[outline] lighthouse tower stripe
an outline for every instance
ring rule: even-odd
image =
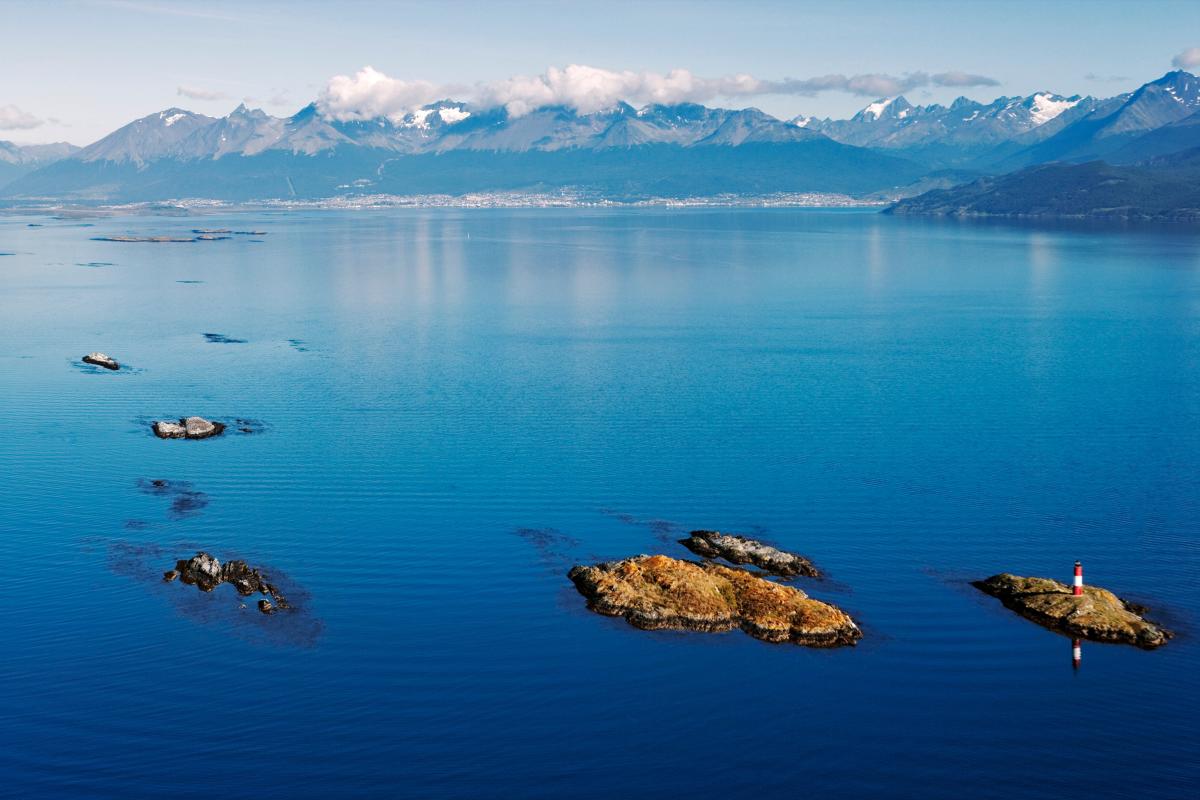
[[[1082,595],[1083,580],[1081,563],[1077,561],[1075,564],[1074,573],[1074,586],[1073,595]]]

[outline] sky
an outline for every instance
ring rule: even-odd
[[[1168,0],[1137,3],[1102,0],[845,2],[683,0],[369,2],[104,0],[0,1],[0,141],[89,143],[135,119],[176,105],[213,116],[227,113],[242,102],[281,117],[317,100],[328,114],[345,119],[394,114],[445,95],[523,113],[541,103],[565,103],[586,111],[620,98],[643,102],[691,100],[728,107],[754,106],[782,118],[804,115],[848,117],[876,98],[902,91],[912,103],[949,102],[961,94],[979,100],[1038,91],[1103,96],[1129,91],[1181,64],[1200,72],[1200,2]]]

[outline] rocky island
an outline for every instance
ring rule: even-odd
[[[1084,585],[1082,595],[1074,595],[1071,587],[1051,579],[1019,576],[1003,573],[971,584],[983,592],[999,599],[1007,607],[1044,626],[1079,638],[1097,641],[1129,644],[1148,649],[1164,645],[1173,634],[1144,618],[1147,609],[1122,599],[1106,589]]]
[[[643,555],[619,561],[606,562],[591,566],[576,566],[567,574],[593,611],[610,616],[622,616],[633,626],[645,629],[682,629],[706,632],[720,632],[738,628],[750,635],[768,642],[786,642],[815,647],[854,645],[863,633],[849,616],[835,606],[812,599],[797,589],[754,576],[748,572],[711,563],[697,563],[675,559],[662,555]]]
[[[260,569],[250,567],[244,560],[232,560],[222,565],[213,555],[200,551],[189,559],[179,560],[174,569],[164,572],[163,581],[170,582],[179,579],[185,584],[197,586],[201,591],[210,592],[222,583],[230,583],[241,597],[246,597],[258,593],[267,596],[257,602],[257,606],[262,613],[270,614],[279,609],[289,609],[288,602],[278,588],[267,581]]]
[[[122,235],[95,236],[92,241],[122,242],[120,243],[191,243],[199,240],[198,236],[144,236]]]
[[[678,541],[692,552],[706,558],[721,558],[733,564],[750,564],[770,573],[785,578],[798,576],[817,577],[821,574],[810,560],[799,555],[783,551],[761,542],[742,536],[725,534],[709,530],[698,530],[690,532],[689,537]]]
[[[81,357],[84,363],[115,371],[119,370],[120,366],[118,362],[106,354],[99,352],[93,352]]]
[[[151,428],[158,438],[167,439],[204,439],[220,435],[225,429],[225,425],[220,422],[213,422],[198,416],[192,416],[173,421],[154,421]]]

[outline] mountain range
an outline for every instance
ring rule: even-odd
[[[0,141],[0,187],[23,175],[33,171],[44,165],[60,160],[77,152],[80,148],[64,142],[36,145],[18,145],[5,141]]]
[[[1077,166],[1102,159],[1109,167],[1130,167],[1140,177],[1170,173],[1173,155],[1200,147],[1200,78],[1177,70],[1126,94],[1102,99],[1040,91],[1025,97],[1002,97],[986,104],[962,97],[948,105],[912,105],[904,96],[877,99],[846,121],[801,116],[785,122],[755,109],[729,110],[687,103],[636,108],[626,104],[584,115],[564,106],[544,107],[522,115],[444,99],[400,117],[345,121],[324,114],[316,103],[282,119],[242,105],[221,119],[173,107],[142,118],[81,149],[64,144],[21,147],[0,141],[0,196],[10,205],[38,201],[109,203],[199,197],[234,201],[274,198],[320,198],[374,194],[458,194],[489,191],[576,192],[615,199],[790,192],[836,193],[862,197],[901,197],[973,186],[971,197],[997,189],[1005,175],[1025,175],[1013,187],[1064,179]],[[1079,180],[1105,180],[1095,167],[1077,173]],[[1055,170],[1027,170],[1053,163]],[[905,213],[922,213],[910,202]]]

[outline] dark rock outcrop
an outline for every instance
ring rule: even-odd
[[[808,559],[796,554],[786,552],[750,538],[707,530],[695,530],[687,538],[678,541],[693,552],[705,558],[721,558],[733,564],[750,564],[778,576],[788,578],[797,576],[820,577],[820,572]]]
[[[201,551],[189,559],[177,561],[175,569],[164,574],[164,580],[174,580],[167,577],[174,571],[183,583],[197,586],[201,591],[210,592],[222,583],[230,583],[241,597],[245,597],[256,593],[267,595],[273,603],[266,599],[260,600],[259,609],[271,614],[275,609],[289,609],[287,600],[277,587],[268,581],[259,568],[250,567],[244,560],[231,560],[223,565],[212,555]],[[267,603],[267,608],[263,609],[263,603]]]
[[[82,357],[82,361],[87,364],[98,366],[113,371],[119,370],[120,366],[118,362],[106,354],[99,352],[92,352]]]
[[[714,564],[683,561],[660,555],[642,556],[590,566],[575,566],[567,575],[588,601],[588,608],[600,614],[623,617],[633,626],[645,629],[681,629],[716,632],[739,628],[754,637],[771,642],[787,642],[816,647],[852,646],[863,634],[851,618],[834,606],[810,598],[800,590],[751,575],[747,571]]]
[[[226,427],[223,423],[210,421],[201,417],[193,416],[174,421],[155,421],[152,426],[153,432],[157,437],[165,439],[204,439],[220,435]]]
[[[1004,573],[971,584],[982,591],[1001,600],[1004,605],[1031,620],[1074,637],[1096,641],[1122,643],[1150,649],[1163,645],[1174,634],[1143,618],[1146,609],[1123,600],[1108,590],[1093,586],[1084,586],[1082,595],[1074,596],[1072,587],[1047,578],[1025,577]]]

